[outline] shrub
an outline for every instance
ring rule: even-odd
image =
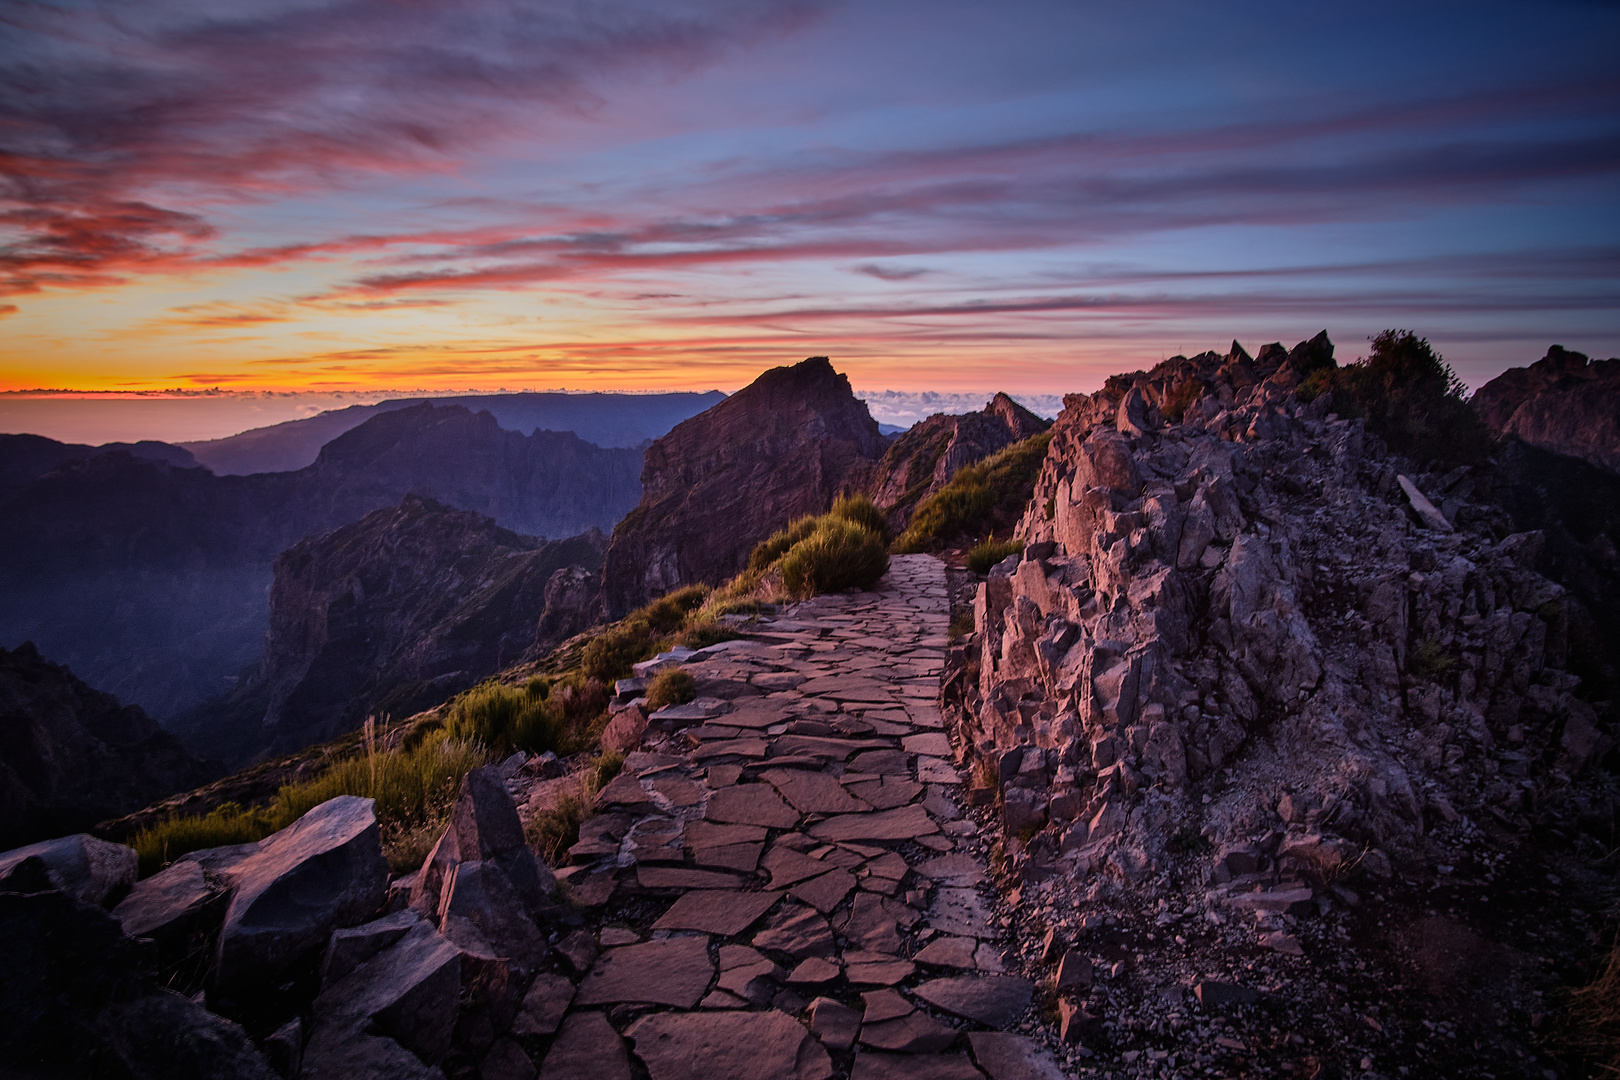
[[[655,634],[668,635],[680,629],[691,612],[701,607],[710,594],[711,588],[705,585],[698,584],[683,587],[649,604],[629,617],[633,620],[639,617],[645,620]]]
[[[549,679],[539,676],[535,676],[530,679],[524,688],[526,693],[531,699],[543,700],[548,697],[551,686]]]
[[[689,703],[696,697],[696,683],[694,677],[682,668],[675,667],[660,671],[647,688],[646,695],[647,710],[652,711],[669,705]]]
[[[968,557],[968,568],[976,574],[986,574],[991,568],[1013,553],[1022,552],[1024,545],[1022,540],[997,541],[993,536],[970,549]]]
[[[674,643],[688,648],[699,649],[724,641],[737,639],[741,636],[738,632],[725,624],[718,621],[717,613],[712,612],[690,621],[685,629],[676,635]]]
[[[1031,497],[1051,436],[1048,431],[1012,445],[981,462],[960,469],[946,486],[920,503],[908,529],[894,542],[894,551],[901,553],[935,551],[960,540],[977,538],[998,530],[1009,531],[1022,514]]]
[[[467,691],[452,701],[445,727],[452,739],[480,742],[498,757],[503,757],[518,749],[540,753],[556,749],[562,740],[565,726],[560,703],[532,696],[525,691],[495,683],[485,683]]]
[[[888,527],[887,516],[864,494],[840,496],[833,504],[829,512],[831,516],[843,519],[864,527],[887,539]]]
[[[1321,368],[1310,374],[1297,395],[1306,401],[1331,391],[1333,410],[1346,417],[1365,417],[1368,429],[1383,438],[1392,448],[1422,464],[1438,459],[1446,467],[1483,461],[1494,445],[1482,421],[1467,401],[1466,387],[1429,343],[1409,331],[1391,329],[1374,336],[1368,358],[1341,368]]]
[[[764,571],[774,564],[794,546],[810,536],[814,532],[817,518],[803,517],[793,521],[786,529],[779,530],[755,547],[749,558],[748,570],[755,572]]]
[[[618,624],[603,631],[585,646],[581,658],[581,670],[590,677],[607,682],[630,676],[633,664],[657,654],[658,639],[649,623],[644,619],[628,617]]]
[[[830,516],[820,519],[812,533],[792,547],[780,562],[784,586],[791,594],[801,597],[837,591],[854,586],[869,588],[875,585],[887,571],[889,560],[881,535],[850,521]]]

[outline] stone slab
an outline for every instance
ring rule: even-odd
[[[1016,1022],[1028,1008],[1033,996],[1033,984],[1028,980],[1012,976],[985,975],[952,977],[929,980],[914,988],[913,994],[942,1010],[992,1027],[1005,1028]]]
[[[656,930],[696,930],[725,937],[736,936],[764,915],[780,899],[781,893],[699,889],[684,893],[651,927]]]
[[[647,1067],[651,1080],[757,1080],[768,1077],[790,1080],[828,1080],[834,1073],[829,1054],[798,1021],[783,1013],[773,1010],[764,1012],[711,1012],[688,1014],[660,1013],[640,1019],[626,1032],[635,1044],[635,1053]]]
[[[938,833],[938,826],[920,806],[911,805],[887,811],[877,811],[861,814],[847,814],[829,818],[810,827],[808,833],[814,838],[830,842],[845,841],[903,841]]]
[[[603,1014],[598,1012],[581,1012],[568,1017],[541,1064],[538,1080],[631,1080],[632,1072],[624,1042]]]
[[[705,810],[705,817],[708,821],[785,829],[793,828],[798,822],[799,814],[786,804],[771,785],[763,783],[742,784],[715,792],[710,798]]]
[[[576,1000],[577,1005],[632,1003],[664,1004],[689,1010],[702,998],[715,974],[714,964],[709,957],[706,937],[688,937],[613,948],[604,952],[591,972],[581,983]]]

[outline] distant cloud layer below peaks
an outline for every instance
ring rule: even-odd
[[[504,382],[628,387],[742,385],[761,369],[809,353],[833,354],[859,384],[1049,393],[1094,387],[1103,375],[1223,341],[1304,337],[1325,325],[1347,349],[1389,325],[1428,334],[1473,384],[1558,342],[1598,355],[1620,351],[1620,79],[1611,69],[1620,11],[1612,5],[1485,2],[1459,13],[1429,6],[1151,3],[1111,8],[1036,0],[989,6],[962,0],[605,0],[590,4],[477,0],[203,3],[42,2],[10,7],[0,24],[0,312],[8,337],[0,385],[494,386]]]
[[[987,393],[949,393],[884,390],[869,391],[857,390],[856,396],[865,401],[872,416],[881,423],[907,427],[936,414],[958,415],[982,410],[994,395],[994,391]],[[1038,394],[1009,394],[1015,401],[1042,417],[1054,420],[1063,407],[1062,395]]]

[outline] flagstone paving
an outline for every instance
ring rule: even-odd
[[[929,556],[899,556],[877,590],[819,597],[764,619],[754,635],[680,660],[698,682],[699,702],[652,715],[643,748],[628,755],[621,775],[604,789],[560,877],[590,914],[588,934],[569,936],[571,962],[585,970],[576,991],[550,981],[532,1004],[529,1031],[561,1030],[541,1056],[540,1077],[584,1075],[587,1053],[603,1055],[600,1079],[622,1074],[625,1049],[654,1080],[719,1080],[724,1077],[1009,1080],[1062,1075],[1041,1041],[1019,1034],[1041,1024],[1030,1012],[1034,985],[1005,971],[986,867],[975,847],[957,847],[977,829],[960,811],[961,776],[936,702],[947,649],[948,604],[943,564]]]

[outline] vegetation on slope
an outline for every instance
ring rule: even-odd
[[[1342,367],[1318,369],[1309,375],[1298,394],[1306,402],[1327,391],[1332,394],[1332,410],[1346,417],[1365,417],[1368,429],[1383,438],[1391,448],[1423,465],[1437,460],[1446,467],[1478,463],[1488,457],[1494,444],[1485,426],[1468,402],[1466,387],[1429,343],[1408,330],[1390,329],[1375,336],[1367,359]]]
[[[332,765],[312,780],[284,785],[267,806],[245,808],[235,803],[225,803],[204,816],[182,816],[142,829],[133,839],[143,877],[188,852],[223,845],[255,842],[287,826],[314,807],[341,794],[374,798],[386,855],[395,870],[418,866],[442,829],[463,774],[487,762],[487,751],[476,743],[454,739],[443,729],[428,734],[412,747],[380,750],[374,738],[366,740],[365,752]]]
[[[1032,494],[1051,436],[1048,431],[1017,443],[977,463],[960,469],[946,486],[920,504],[910,526],[892,545],[897,553],[937,551],[952,544],[989,538],[995,531],[1007,535],[1022,514]]]

